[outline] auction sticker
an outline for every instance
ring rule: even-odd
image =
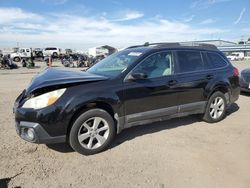
[[[131,52],[127,55],[132,56],[139,56],[143,53],[137,52]]]

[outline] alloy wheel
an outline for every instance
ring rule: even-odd
[[[216,97],[212,102],[210,105],[210,107],[209,111],[210,115],[213,119],[217,119],[220,118],[224,111],[225,107],[225,103],[223,99],[224,98],[219,97]]]
[[[94,149],[98,148],[104,144],[108,138],[109,134],[109,126],[106,120],[100,117],[93,117],[89,119],[82,124],[78,132],[78,140],[82,147],[86,148],[87,149]]]

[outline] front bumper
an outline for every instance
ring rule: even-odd
[[[21,107],[23,102],[23,98],[25,91],[23,91],[21,95],[16,99],[14,106],[13,111],[15,115],[16,129],[17,134],[23,139],[30,142],[42,144],[42,143],[46,144],[53,143],[59,143],[66,142],[66,138],[68,121],[62,118],[68,117],[61,114],[61,109],[56,107],[52,105],[43,109],[38,110],[30,109],[25,109]],[[28,136],[33,135],[33,139]]]
[[[50,136],[44,129],[40,124],[33,122],[19,121],[21,122],[16,122],[16,131],[19,136],[23,139],[29,142],[42,144],[59,143],[66,142],[66,135],[60,136]],[[32,130],[30,131],[33,132],[33,136],[31,140],[30,136],[27,133],[28,130]]]
[[[246,92],[250,92],[250,89],[246,88],[243,88],[242,86],[241,91]]]

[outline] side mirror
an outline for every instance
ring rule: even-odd
[[[128,78],[128,79],[133,80],[140,80],[147,79],[148,75],[147,77],[147,74],[143,73],[132,73]]]

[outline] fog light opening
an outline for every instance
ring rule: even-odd
[[[26,138],[32,141],[35,139],[35,133],[33,129],[31,128],[26,128],[25,130],[25,134]]]

